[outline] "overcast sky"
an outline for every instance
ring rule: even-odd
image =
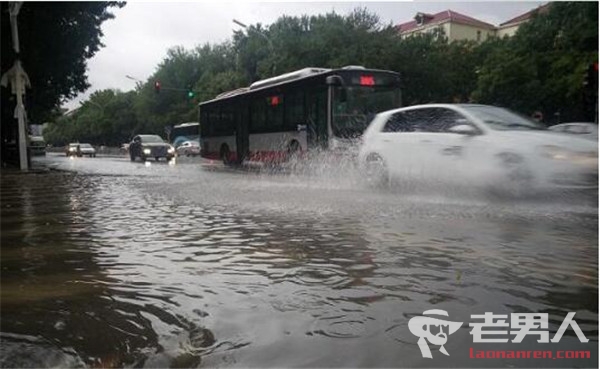
[[[497,25],[541,5],[546,2],[524,2],[520,1],[438,2],[348,2],[344,1],[332,2],[221,2],[216,0],[211,2],[130,2],[121,9],[113,9],[114,19],[106,21],[102,26],[104,47],[88,62],[88,79],[92,86],[87,91],[65,105],[69,110],[79,106],[79,102],[87,99],[93,91],[111,88],[127,91],[134,89],[136,82],[126,77],[126,75],[136,78],[144,82],[155,72],[159,63],[165,58],[167,50],[174,46],[184,46],[187,50],[206,43],[219,43],[231,39],[234,31],[241,28],[231,21],[236,19],[248,25],[259,23],[266,25],[273,23],[282,15],[296,16],[321,14],[333,11],[344,16],[357,7],[363,7],[378,15],[383,23],[400,24],[411,20],[417,12],[435,13],[450,9],[492,24]]]

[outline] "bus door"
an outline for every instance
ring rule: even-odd
[[[327,88],[319,86],[319,87],[308,90],[306,96],[307,118],[307,140],[309,148],[328,149],[328,136],[327,113]]]
[[[234,111],[236,147],[237,155],[236,162],[240,164],[248,157],[249,149],[249,129],[248,125],[249,119],[249,111],[248,104],[242,101],[235,105]]]

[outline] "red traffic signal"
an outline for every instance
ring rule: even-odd
[[[160,92],[161,85],[159,81],[156,81],[154,85],[155,92],[158,93]]]

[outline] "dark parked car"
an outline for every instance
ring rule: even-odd
[[[175,150],[171,145],[167,143],[158,135],[138,135],[134,137],[129,146],[129,153],[131,161],[135,161],[136,157],[138,157],[143,161],[152,157],[157,161],[161,158],[164,158],[168,161],[172,159],[175,155]]]

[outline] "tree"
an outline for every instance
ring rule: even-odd
[[[503,47],[495,48],[489,55],[481,69],[476,89],[472,95],[478,102],[500,104],[525,113],[541,110],[546,117],[554,115],[562,120],[583,120],[594,121],[594,101],[597,96],[597,91],[587,91],[584,83],[587,69],[590,64],[598,61],[598,2],[554,2],[549,5],[547,13],[540,13],[520,28],[515,36],[504,43]]]
[[[102,34],[100,26],[105,21],[115,16],[107,10],[113,7],[122,7],[125,3],[111,2],[25,2],[21,8],[18,17],[18,25],[20,44],[20,60],[31,81],[31,88],[27,92],[25,103],[29,122],[41,123],[55,118],[61,103],[76,96],[78,92],[83,92],[89,85],[86,74],[86,60],[92,57],[103,46],[100,40]],[[0,6],[1,26],[1,74],[5,73],[12,66],[16,56],[13,49],[8,11],[8,2],[2,2]],[[2,114],[1,119],[3,123],[2,137],[3,149],[16,135],[16,123],[13,117],[15,101],[8,88],[2,88],[1,95]]]
[[[21,8],[18,18],[18,24],[21,49],[20,59],[31,80],[32,87],[27,93],[27,108],[30,121],[43,122],[52,110],[58,107],[60,103],[75,97],[77,93],[85,91],[89,86],[85,72],[87,58],[91,58],[103,45],[100,40],[102,36],[101,23],[115,16],[107,10],[112,7],[123,7],[124,3],[110,2],[26,2]],[[12,45],[7,2],[2,2],[1,67],[3,73],[12,66],[15,56]],[[7,103],[3,98],[2,103]]]

